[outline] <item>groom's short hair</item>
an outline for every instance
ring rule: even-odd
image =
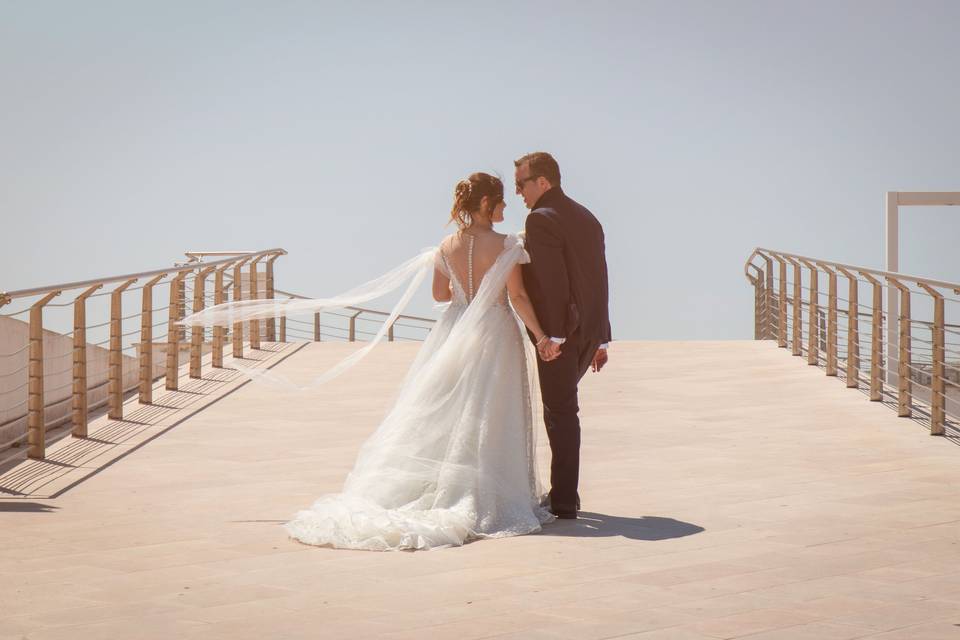
[[[532,176],[541,176],[547,179],[554,188],[561,185],[561,176],[559,166],[556,160],[548,152],[534,152],[525,155],[515,160],[515,167],[518,167],[524,163],[528,163],[530,170]]]

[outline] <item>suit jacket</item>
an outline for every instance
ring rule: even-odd
[[[524,283],[542,328],[551,337],[568,338],[579,328],[579,339],[582,344],[602,344],[612,339],[608,308],[608,281],[603,228],[590,211],[564,194],[559,185],[543,194],[526,219],[525,245],[532,261],[522,267]]]

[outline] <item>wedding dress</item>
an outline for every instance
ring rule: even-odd
[[[311,310],[362,298],[384,289],[375,283],[388,280],[392,288],[413,274],[409,289],[368,350],[380,338],[428,270],[437,269],[451,280],[452,300],[424,342],[405,377],[394,405],[361,449],[340,493],[323,495],[284,526],[290,536],[304,543],[342,548],[378,550],[430,549],[463,544],[473,539],[512,536],[535,532],[554,517],[540,503],[542,492],[537,473],[535,428],[537,409],[536,354],[507,298],[506,281],[516,264],[530,262],[518,236],[506,236],[501,251],[478,261],[489,265],[483,273],[474,273],[474,236],[463,233],[464,244],[449,254],[441,247],[422,254],[392,273],[403,272],[403,277],[383,277],[343,297],[315,302],[311,305],[280,305],[282,313]],[[277,302],[254,301],[212,308],[184,319],[187,324],[231,323],[238,318],[264,317],[278,312]],[[332,370],[334,375],[366,352],[362,350]],[[331,378],[331,371],[317,378],[319,382]]]

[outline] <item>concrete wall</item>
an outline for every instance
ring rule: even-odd
[[[17,319],[0,317],[0,354],[20,353],[0,358],[0,446],[26,432],[29,349],[22,349],[29,341],[29,323]],[[45,422],[50,423],[71,415],[73,338],[44,330],[44,382],[46,410]],[[87,348],[88,404],[92,407],[107,397],[108,385],[109,350],[88,343]],[[123,383],[125,389],[136,385],[139,377],[139,363],[135,356],[123,355]],[[155,345],[154,376],[162,375],[165,363],[165,345]]]
[[[0,448],[6,448],[5,444],[26,432],[29,349],[24,349],[29,339],[29,323],[20,319],[0,317]],[[44,331],[44,354],[45,422],[50,424],[70,416],[72,409],[72,364],[73,338],[50,331]],[[88,404],[92,408],[106,399],[109,356],[108,348],[87,344]],[[128,351],[123,354],[123,385],[125,390],[136,386],[139,378],[139,358]],[[166,359],[166,341],[154,343],[154,379],[164,374]],[[190,332],[186,331],[186,338],[180,345],[178,366],[189,362]],[[265,299],[265,265],[259,265],[257,282],[258,298]],[[249,272],[244,269],[242,283],[242,299],[250,299]],[[213,293],[213,275],[208,278],[205,293]],[[260,322],[261,340],[266,340],[266,322]],[[192,302],[192,292],[184,292],[188,308]],[[229,298],[233,299],[233,285],[228,281]],[[203,354],[209,353],[212,345],[204,343]],[[229,338],[224,352],[230,354]]]

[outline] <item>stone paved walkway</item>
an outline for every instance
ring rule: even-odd
[[[924,429],[765,342],[615,343],[607,370],[584,379],[581,398],[583,423],[582,519],[548,525],[541,535],[475,542],[460,548],[414,553],[353,552],[309,547],[288,540],[279,525],[321,493],[337,490],[365,435],[375,427],[418,344],[386,344],[344,377],[306,395],[283,394],[253,383],[225,392],[208,383],[197,391],[219,401],[183,420],[169,415],[167,425],[109,465],[88,456],[53,493],[46,488],[8,489],[32,462],[0,472],[0,567],[0,638],[59,639],[244,638],[588,638],[808,640],[960,638],[960,506],[955,483],[960,474],[960,450],[951,439],[929,437]],[[356,347],[333,343],[307,345],[278,364],[275,370],[302,381]]]

